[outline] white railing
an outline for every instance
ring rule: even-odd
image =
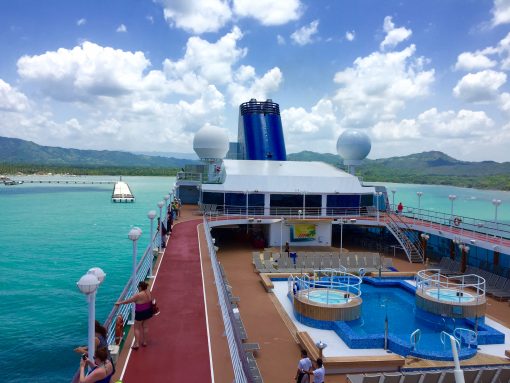
[[[450,277],[441,274],[439,269],[428,269],[419,271],[416,275],[416,282],[417,290],[420,290],[424,294],[426,290],[437,289],[437,298],[439,301],[441,294],[441,290],[453,290],[457,292],[458,301],[461,302],[465,292],[469,289],[468,294],[474,298],[477,301],[484,299],[485,295],[486,282],[484,278],[474,274],[461,275]]]
[[[307,300],[310,300],[310,292],[314,289],[325,289],[326,293],[325,302],[322,303],[330,304],[330,290],[337,290],[345,293],[344,298],[349,299],[355,298],[361,296],[361,288],[362,278],[353,274],[348,273],[344,269],[328,269],[314,270],[314,278],[310,277],[308,274],[298,275],[290,275],[288,279],[288,291],[289,295],[293,300],[295,295],[299,293],[300,297],[306,297]],[[339,296],[335,296],[336,301]]]
[[[226,336],[231,358],[234,374],[234,379],[236,383],[253,382],[246,355],[243,348],[240,334],[236,331],[235,320],[231,305],[230,305],[226,286],[221,274],[214,244],[210,232],[210,228],[206,217],[203,218],[204,229],[212,265],[217,293],[224,324]]]
[[[104,324],[107,330],[107,342],[109,346],[115,343],[115,331],[116,319],[120,314],[123,319],[123,324],[127,323],[132,311],[132,305],[122,305],[118,306],[114,306],[108,316]],[[136,282],[135,286],[137,286],[139,281],[143,281],[147,278],[150,267],[150,263],[154,261],[154,257],[151,253],[151,246],[148,245],[136,268]],[[118,299],[119,300],[124,300],[139,292],[135,289],[133,292],[132,283],[132,276],[127,282],[123,290]],[[159,244],[159,230],[157,230],[152,239],[152,244],[156,243]],[[156,244],[154,248],[158,248]]]

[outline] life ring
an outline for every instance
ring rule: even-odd
[[[457,217],[456,217],[453,222],[454,222],[455,227],[456,226],[459,226],[460,225],[462,221],[461,218]]]

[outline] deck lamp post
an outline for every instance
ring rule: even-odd
[[[501,204],[503,202],[499,199],[493,199],[492,202],[495,208],[495,217],[496,231],[498,231],[498,218],[497,211],[498,213],[498,208]]]
[[[147,213],[147,217],[149,218],[150,222],[150,261],[149,274],[149,278],[153,278],[153,261],[154,255],[153,226],[154,219],[156,216],[156,210],[152,210]]]
[[[453,205],[454,201],[457,197],[456,195],[452,194],[451,193],[448,197],[451,202],[451,213],[450,226],[452,226],[454,218],[453,217]]]
[[[323,355],[323,351],[327,346],[327,344],[325,343],[320,340],[320,341],[316,343],[316,345],[319,350],[319,358],[321,358],[322,360]]]
[[[420,236],[422,240],[423,254],[424,262],[426,262],[426,253],[427,241],[428,241],[430,237],[428,234],[424,233],[423,232]]]
[[[395,210],[395,196],[396,190],[392,189],[394,190],[391,190],[392,196],[392,202],[393,210]]]
[[[133,227],[128,233],[128,237],[133,243],[132,271],[131,284],[132,284],[131,288],[132,288],[133,295],[136,294],[137,287],[136,278],[136,269],[137,247],[137,242],[140,237],[142,233],[141,229],[137,227]],[[134,324],[135,318],[135,306],[136,305],[132,304],[132,313],[131,320],[128,324]]]
[[[459,270],[463,273],[465,272],[467,263],[467,253],[469,252],[470,248],[466,244],[462,243],[459,244],[459,248],[461,251],[461,256],[462,254],[461,261],[461,270]]]
[[[78,288],[82,293],[86,295],[88,303],[88,356],[90,360],[93,360],[95,349],[95,293],[100,283],[99,279],[94,274],[90,273],[86,273],[81,277],[77,283]]]
[[[301,219],[302,210],[298,210],[298,219]]]
[[[423,194],[423,192],[420,191],[416,192],[416,193],[418,197],[418,214],[420,218],[421,212],[421,198]]]
[[[164,201],[160,201],[156,204],[159,208],[159,215],[160,223],[159,228],[160,246],[158,247],[162,248],[163,242],[163,238],[162,234],[163,230],[162,228],[163,224],[162,209],[162,208],[164,205],[165,204]]]
[[[380,217],[379,214],[379,201],[380,197],[382,194],[382,192],[377,192],[375,193],[376,195],[377,213],[377,221],[379,222]]]
[[[168,200],[170,199],[170,195],[168,194],[163,197],[163,198],[165,202],[165,212],[168,211]]]

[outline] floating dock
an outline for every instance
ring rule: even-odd
[[[112,202],[116,203],[120,203],[124,202],[128,203],[131,202],[131,203],[135,201],[135,198],[130,189],[128,184],[122,181],[117,181],[119,182],[116,182],[113,189],[112,198]]]

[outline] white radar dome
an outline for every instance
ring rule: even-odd
[[[229,147],[229,139],[227,134],[224,129],[214,126],[206,125],[195,134],[193,141],[193,148],[197,155],[202,159],[223,159],[227,154]]]
[[[341,134],[337,142],[337,153],[343,158],[345,163],[352,163],[361,162],[369,153],[371,149],[371,141],[369,137],[365,132],[359,130],[349,129]]]

